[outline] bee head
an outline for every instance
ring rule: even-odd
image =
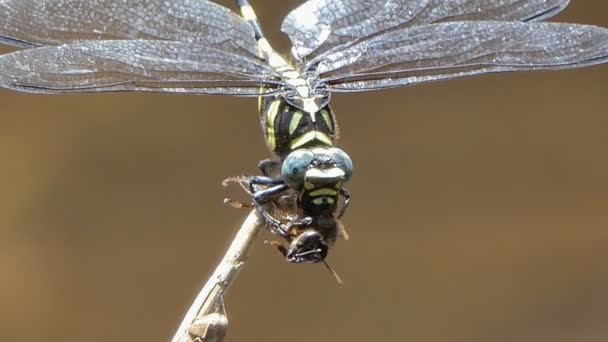
[[[304,232],[293,239],[287,251],[286,257],[289,262],[296,263],[315,263],[323,261],[327,255],[329,247],[322,234],[315,230],[310,229]]]

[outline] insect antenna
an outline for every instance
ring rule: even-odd
[[[336,281],[339,286],[343,285],[343,281],[342,280],[335,270],[324,260],[323,259],[323,263],[329,272],[332,274]]]

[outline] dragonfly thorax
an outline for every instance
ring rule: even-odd
[[[296,96],[291,97],[278,96],[271,98],[260,98],[260,110],[261,120],[268,148],[283,160],[291,151],[302,148],[333,147],[337,129],[334,114],[326,102],[320,102],[314,98],[300,99]],[[301,100],[310,101],[307,108],[314,107],[317,110],[307,111],[291,103]]]
[[[286,101],[291,105],[308,113],[313,113],[317,112],[328,105],[330,100],[330,94],[325,84],[319,82],[316,76],[299,75],[298,77],[285,79],[285,84],[284,89]]]

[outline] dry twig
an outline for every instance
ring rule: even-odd
[[[245,220],[218,266],[201,290],[185,315],[171,342],[222,342],[226,333],[228,324],[224,306],[224,297],[233,282],[246,261],[249,250],[263,225],[254,209]]]

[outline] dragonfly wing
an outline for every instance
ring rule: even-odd
[[[258,57],[237,54],[208,47],[181,42],[152,40],[110,40],[108,41],[90,41],[78,44],[42,47],[18,51],[0,56],[0,86],[23,91],[46,93],[120,91],[150,91],[213,94],[246,95],[258,95],[262,92],[273,92],[279,84],[279,76]]]
[[[0,0],[0,42],[25,47],[44,45],[57,45],[81,42],[85,40],[134,39],[155,40],[172,40],[195,44],[228,45],[234,48],[247,50],[251,54],[257,55],[257,47],[252,28],[240,17],[227,8],[205,0],[148,0],[144,1],[126,0]]]
[[[328,83],[332,91],[348,91],[369,90],[406,85],[485,73],[524,70],[562,69],[580,67],[608,62],[608,29],[594,26],[556,23],[542,23],[465,21],[423,25],[390,32],[363,41],[328,55],[316,66],[321,80]]]
[[[292,41],[293,53],[297,58],[309,60],[337,46],[352,43],[361,39],[389,30],[445,21],[486,20],[515,21],[537,21],[546,19],[558,13],[568,5],[569,0],[433,0],[309,0],[291,12],[283,21],[282,29]]]

